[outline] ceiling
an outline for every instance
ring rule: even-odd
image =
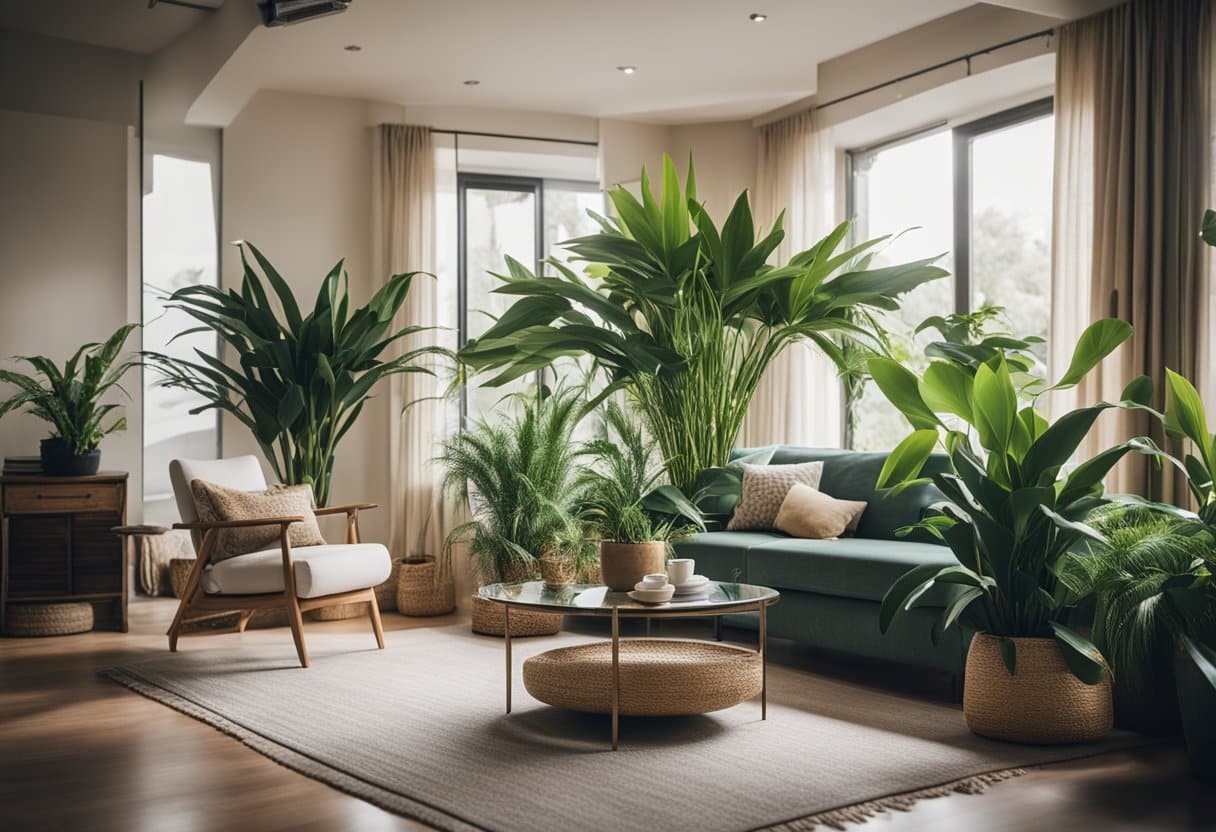
[[[209,123],[226,124],[258,88],[358,97],[417,105],[489,107],[663,122],[747,118],[813,94],[819,62],[973,4],[973,0],[616,0],[607,3],[584,0],[354,0],[346,13],[295,26],[253,31],[214,79],[191,115]],[[769,15],[761,24],[748,20],[753,11]],[[628,77],[615,67],[635,65],[638,72]],[[362,52],[343,51],[348,44],[361,45]]]
[[[171,43],[211,13],[206,11],[159,3],[150,9],[148,0],[3,0],[0,4],[0,29],[33,33],[138,53],[156,52]],[[196,4],[218,8],[225,0],[190,0]]]

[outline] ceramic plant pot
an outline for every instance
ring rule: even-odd
[[[77,454],[72,444],[58,436],[41,440],[40,451],[42,470],[44,474],[55,476],[89,476],[97,473],[100,467],[100,450],[96,449],[86,454]]]
[[[600,562],[603,583],[612,591],[631,591],[646,574],[666,571],[667,543],[659,541],[653,541],[642,543],[622,543],[603,540],[600,544]]]

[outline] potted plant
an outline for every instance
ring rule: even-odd
[[[914,431],[891,453],[880,474],[878,487],[897,491],[914,483],[933,482],[950,502],[915,526],[946,543],[958,560],[957,566],[917,566],[896,581],[884,596],[879,625],[885,633],[900,612],[911,607],[931,586],[944,585],[952,594],[935,632],[961,622],[975,629],[966,664],[963,711],[973,732],[1000,739],[1048,743],[1091,741],[1106,735],[1114,720],[1106,660],[1090,640],[1066,624],[1067,613],[1080,600],[1058,576],[1062,558],[1084,540],[1106,541],[1084,521],[1092,509],[1105,503],[1102,479],[1127,453],[1159,454],[1152,441],[1140,436],[1103,451],[1071,468],[1066,467],[1099,415],[1113,405],[1105,403],[1079,408],[1050,421],[1039,411],[1038,400],[1044,385],[1014,357],[1026,351],[1027,340],[976,338],[964,331],[925,350],[932,360],[919,376],[888,358],[870,359],[869,370],[883,393],[912,424]],[[1132,333],[1127,322],[1108,319],[1095,322],[1081,335],[1065,375],[1051,389],[1073,387]],[[941,444],[949,458],[949,471],[923,479],[920,474],[929,455]],[[1143,391],[1135,384],[1124,397],[1138,400]]]
[[[101,400],[113,387],[122,390],[120,382],[127,371],[138,364],[134,359],[119,360],[124,345],[135,324],[120,326],[104,343],[93,342],[84,345],[60,368],[46,356],[19,356],[14,358],[33,367],[33,374],[0,369],[0,380],[15,385],[17,389],[10,397],[0,403],[0,415],[23,408],[29,413],[51,424],[53,431],[51,436],[41,441],[41,461],[43,474],[60,476],[80,476],[96,474],[100,465],[100,442],[106,435],[126,429],[126,417],[118,416],[105,425],[106,417],[120,405],[112,403],[102,404]]]
[[[558,555],[570,557],[578,567],[595,556],[573,511],[577,448],[572,437],[584,406],[576,390],[561,388],[551,392],[543,388],[534,395],[513,396],[495,421],[481,420],[444,442],[439,458],[444,467],[444,487],[470,512],[472,518],[453,529],[445,539],[444,558],[450,560],[455,544],[466,544],[471,560],[475,585],[497,582],[513,583],[534,579],[539,573],[539,559]],[[511,616],[512,635],[554,633],[560,629],[561,616],[523,612]],[[502,635],[502,609],[473,595],[473,631]]]
[[[655,446],[645,438],[637,422],[615,401],[606,407],[604,435],[588,443],[584,454],[592,458],[597,466],[584,469],[577,482],[581,505],[580,514],[599,538],[600,569],[603,583],[612,591],[629,591],[647,574],[664,571],[672,540],[704,528],[699,512],[677,489],[663,483],[664,468],[654,462]]]
[[[177,290],[168,298],[167,307],[180,309],[214,332],[233,355],[233,365],[200,351],[196,362],[154,352],[144,353],[149,364],[160,372],[162,386],[189,390],[207,401],[197,410],[216,409],[230,413],[251,432],[282,484],[311,484],[317,505],[327,505],[337,445],[355,423],[376,383],[402,373],[432,372],[421,359],[449,356],[451,352],[432,345],[397,350],[400,341],[429,328],[417,326],[396,327],[394,319],[405,302],[417,272],[392,275],[365,306],[350,310],[349,281],[340,260],[323,280],[312,311],[303,315],[289,286],[255,246],[239,242],[244,277],[239,291],[201,284]],[[260,265],[264,278],[248,263],[247,253]]]
[[[899,295],[946,273],[931,259],[871,269],[866,258],[885,237],[839,251],[851,227],[844,222],[822,240],[778,267],[766,263],[785,237],[780,218],[768,232],[757,235],[746,192],[740,195],[720,229],[698,203],[692,160],[682,187],[670,157],[664,156],[661,193],[656,197],[643,170],[640,201],[623,186],[608,191],[618,217],[597,217],[601,232],[563,243],[578,259],[590,263],[587,280],[556,260],[547,261],[555,276],[537,275],[510,258],[499,292],[519,297],[510,310],[460,352],[461,360],[475,370],[496,372],[486,385],[503,385],[563,356],[591,355],[610,378],[601,399],[620,389],[627,390],[661,451],[670,482],[689,496],[697,491],[702,470],[725,466],[761,377],[774,359],[795,342],[811,341],[842,366],[847,363],[834,337],[839,334],[870,341],[882,339],[857,321],[857,313],[869,309],[895,309]]]

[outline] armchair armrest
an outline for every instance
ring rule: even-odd
[[[205,531],[215,529],[220,529],[280,525],[284,528],[294,523],[303,522],[304,518],[300,516],[281,516],[283,517],[258,518],[243,520],[215,521],[198,521],[191,523],[173,523],[173,529]]]
[[[349,514],[356,514],[362,510],[368,510],[378,508],[378,504],[370,503],[356,503],[352,504],[331,506],[316,508],[313,513],[318,516],[322,516],[333,515],[342,513]]]
[[[114,534],[122,536],[157,536],[165,534],[171,530],[168,527],[153,525],[140,524],[142,525],[130,525],[113,527],[109,530]]]

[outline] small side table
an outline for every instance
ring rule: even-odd
[[[124,595],[122,607],[122,632],[128,632],[128,612],[129,588],[131,571],[136,561],[136,554],[133,541],[142,536],[153,536],[162,535],[170,531],[167,527],[143,524],[112,527],[110,531],[120,537],[122,542]]]

